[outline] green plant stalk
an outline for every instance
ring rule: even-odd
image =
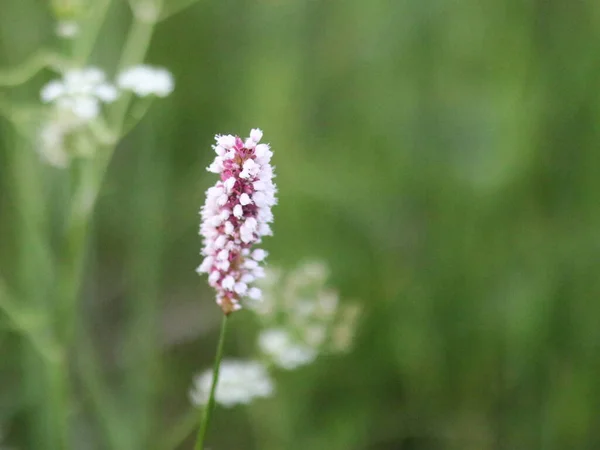
[[[197,438],[194,450],[204,450],[204,445],[207,433],[215,403],[215,394],[218,383],[219,374],[222,357],[228,319],[228,315],[224,315],[222,322],[213,371],[212,383],[208,401],[202,417],[200,426],[198,431]]]
[[[83,30],[83,37],[85,38],[76,41],[73,49],[73,56],[76,63],[80,65],[84,65],[88,61],[108,11],[111,4],[111,0],[96,0],[93,5],[89,10],[89,15],[95,19],[89,22]]]
[[[66,227],[65,240],[65,257],[63,261],[62,288],[63,311],[61,315],[67,319],[63,323],[65,331],[65,341],[71,340],[76,316],[77,297],[81,283],[82,268],[89,225],[103,179],[113,154],[115,145],[107,145],[97,149],[97,155],[95,159],[83,161],[80,168],[80,173],[76,174],[75,186]],[[142,22],[134,20],[119,63],[119,68],[137,64],[143,61],[148,49],[154,27],[154,23]],[[131,95],[125,93],[114,107],[112,116],[115,135],[119,136],[131,99]]]
[[[81,284],[82,269],[89,226],[98,195],[107,169],[116,145],[105,145],[97,149],[97,156],[93,159],[83,161],[76,176],[75,185],[66,226],[65,239],[65,255],[63,259],[62,285],[62,306],[61,316],[66,319],[62,324],[64,328],[63,336],[66,343],[72,340],[74,331],[78,295]],[[120,60],[119,67],[137,64],[143,60],[149,46],[154,24],[134,20],[122,55]],[[131,95],[124,95],[115,106],[116,112],[114,112],[116,135],[122,129],[125,116],[131,99]]]
[[[148,111],[150,107],[154,102],[154,96],[143,98],[138,100],[131,109],[129,115],[130,116],[129,120],[125,121],[121,129],[120,135],[124,137],[134,128],[139,124]],[[0,108],[0,112],[2,111]]]
[[[56,331],[67,354],[72,344],[76,331],[78,298],[81,285],[87,238],[92,215],[105,173],[114,151],[114,145],[105,145],[98,149],[98,156],[96,160],[83,161],[76,169],[74,188],[65,228],[64,253],[60,261],[59,296]],[[46,403],[56,419],[51,427],[54,434],[60,433],[62,437],[56,439],[57,448],[68,448],[68,442],[68,369],[64,361],[64,352],[62,358],[55,358],[47,363],[46,380],[53,388],[48,394]],[[134,19],[119,65],[120,69],[143,61],[148,48],[155,23],[143,22]],[[97,18],[82,45],[75,49],[75,59],[82,63],[88,58],[111,0],[104,0],[99,6]],[[126,93],[116,106],[113,116],[116,135],[120,135],[131,99],[131,95]],[[23,70],[3,79],[7,83],[17,83],[31,72],[39,70],[38,66],[49,63],[39,58]],[[97,410],[106,415],[106,405],[97,403]],[[54,446],[45,435],[40,435],[39,440]],[[95,396],[94,403],[99,399]]]
[[[63,254],[61,262],[59,301],[60,305],[58,331],[62,337],[63,344],[68,348],[72,341],[77,317],[77,306],[89,225],[101,181],[97,178],[93,160],[82,160],[74,169],[74,189],[67,218],[63,247]]]
[[[21,64],[12,68],[0,69],[0,86],[7,87],[17,86],[28,81],[45,68],[49,67],[55,70],[62,68],[66,65],[66,61],[58,54],[45,50],[40,50],[34,54]]]
[[[55,334],[60,337],[58,351],[52,358],[40,353],[40,347],[37,340],[32,340],[33,353],[25,346],[24,364],[27,377],[25,384],[29,396],[43,403],[36,410],[34,442],[43,443],[47,449],[65,449],[69,447],[69,394],[68,369],[66,358],[74,337],[77,315],[77,303],[89,225],[102,180],[114,149],[114,145],[101,147],[97,161],[84,161],[78,169],[77,177],[65,228],[64,253],[61,258],[58,286],[59,297],[54,319],[57,328],[45,330],[44,340],[54,341]],[[35,218],[23,213],[22,226],[18,226],[21,255],[19,266],[19,282],[27,303],[42,309],[49,315],[52,308],[48,305],[36,305],[48,295],[44,295],[45,283],[25,281],[37,274],[51,275],[51,267],[43,270],[37,266],[46,262],[43,258],[39,259],[36,251],[30,249],[40,238],[32,227],[36,222]],[[29,164],[21,163],[24,154],[28,156],[28,152],[16,151],[14,173],[17,183],[22,189],[17,188],[18,196],[15,203],[19,204],[22,211],[42,211],[32,204],[43,202],[43,189],[32,189],[30,169],[24,170]],[[146,53],[154,25],[136,21],[130,34],[119,66],[141,62]],[[46,53],[40,53],[17,70],[0,73],[0,83],[7,85],[19,84],[47,65],[59,66],[58,58]],[[99,8],[99,17],[89,29],[84,44],[75,51],[75,56],[82,65],[87,60],[111,0],[104,0]],[[131,96],[121,102],[118,117],[117,129],[121,129]],[[47,245],[43,238],[40,243]]]
[[[40,214],[44,217],[44,191],[39,182],[38,164],[30,148],[22,148],[14,145],[13,168],[16,197],[15,202],[20,210],[17,240],[19,244],[18,283],[20,298],[28,311],[35,311],[42,316],[39,326],[30,329],[23,317],[12,316],[30,340],[23,345],[24,395],[33,403],[31,438],[30,446],[42,445],[49,450],[61,450],[69,448],[69,416],[71,412],[69,373],[67,353],[58,333],[61,327],[51,327],[61,323],[61,309],[65,303],[59,298],[56,304],[48,294],[54,277],[54,265],[44,228],[44,220],[40,220]],[[0,84],[11,86],[25,82],[44,67],[60,70],[69,64],[64,56],[41,50],[19,67],[0,73]],[[75,233],[70,233],[69,253],[72,254],[76,245]],[[15,117],[13,124],[19,133],[23,134],[24,129]],[[59,278],[59,289],[66,287],[64,282]],[[11,119],[17,111],[10,108]]]
[[[76,334],[79,291],[81,287],[86,246],[91,219],[104,177],[110,163],[116,144],[112,143],[107,145],[98,145],[94,159],[83,161],[76,169],[74,188],[65,229],[65,241],[60,284],[61,302],[60,320],[62,341],[65,347],[72,350]],[[134,18],[119,64],[119,69],[141,63],[144,59],[148,49],[154,27],[154,23],[140,21]],[[116,138],[120,136],[132,96],[125,93],[110,112],[111,130]],[[113,416],[116,412],[111,402],[99,395],[92,395],[90,399],[99,422],[103,425],[107,425],[106,417],[111,417],[110,424],[119,423]],[[113,448],[125,448],[122,444],[128,440],[122,436],[112,434],[109,438],[110,444]],[[94,392],[107,392],[99,377],[94,383]],[[89,50],[81,50],[77,55],[81,58],[88,54]],[[103,4],[107,7],[110,2],[108,1]]]
[[[113,154],[115,145],[106,145],[98,149],[97,159],[82,162],[80,173],[76,174],[75,186],[66,227],[66,247],[63,274],[65,315],[70,316],[67,325],[67,335],[72,333],[73,311],[76,305],[77,296],[81,282],[81,272],[89,224],[104,176]],[[142,62],[147,52],[155,24],[151,22],[142,22],[134,18],[133,24],[126,41],[124,49],[119,62],[119,69]],[[76,57],[87,58],[91,50],[89,45],[93,45],[111,0],[105,0],[98,5],[99,19],[94,22],[93,33],[86,39],[82,48],[76,51]],[[131,100],[131,95],[126,94],[115,104],[112,117],[114,121],[115,135],[119,135]]]
[[[94,160],[83,161],[80,172],[77,177],[66,228],[66,256],[64,277],[67,297],[64,301],[68,309],[72,310],[76,301],[78,291],[80,286],[81,270],[89,224],[104,176],[113,155],[115,144],[100,147],[97,151],[97,156]],[[155,24],[151,22],[143,22],[134,18],[131,29],[128,35],[119,63],[119,69],[142,62],[147,52]],[[111,117],[113,121],[115,136],[119,136],[132,96],[126,92],[113,108]],[[111,0],[104,0],[99,6],[100,20],[96,20],[95,33],[85,41],[93,44]],[[75,54],[81,58],[87,58],[91,50],[84,45],[84,50],[80,50]]]
[[[42,358],[50,362],[59,358],[60,352],[55,341],[51,341],[41,333],[47,328],[47,315],[39,312],[25,311],[20,307],[13,296],[9,294],[5,284],[2,278],[0,278],[0,310],[12,325],[12,329],[24,338],[28,340]]]
[[[30,446],[43,442],[47,450],[58,450],[68,448],[68,418],[70,406],[66,393],[66,384],[61,374],[64,369],[64,356],[59,346],[55,346],[55,336],[50,326],[53,309],[52,299],[48,295],[53,273],[52,261],[48,258],[48,246],[44,216],[45,201],[38,171],[39,167],[34,152],[19,139],[13,130],[6,134],[8,147],[13,149],[10,155],[11,185],[14,205],[18,205],[16,217],[16,229],[17,254],[15,266],[15,289],[20,301],[19,311],[35,311],[41,319],[32,324],[25,321],[23,316],[16,315],[17,311],[9,307],[12,317],[31,338],[22,342],[23,397],[33,405],[30,418]]]
[[[139,64],[143,61],[150,43],[155,24],[152,22],[146,22],[135,19],[133,23],[126,43],[118,65],[117,72],[119,72],[125,68]],[[110,111],[109,124],[117,137],[121,137],[125,119],[132,97],[131,92],[125,91]]]

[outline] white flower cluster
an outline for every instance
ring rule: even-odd
[[[92,67],[81,69],[71,69],[66,72],[61,80],[55,80],[51,81],[43,87],[40,94],[42,102],[55,104],[59,111],[66,111],[83,122],[92,120],[98,117],[101,103],[110,103],[116,100],[118,96],[118,91],[114,86],[106,81],[105,73],[100,69]]]
[[[262,236],[273,235],[269,224],[274,220],[271,209],[276,203],[276,187],[272,180],[274,176],[270,161],[272,153],[268,145],[259,143],[262,137],[262,131],[254,128],[244,143],[239,137],[230,135],[216,136],[216,143],[213,147],[216,153],[213,163],[208,167],[209,171],[220,174],[220,180],[212,187],[207,190],[205,203],[201,210],[202,220],[200,232],[203,238],[203,261],[196,271],[200,273],[207,273],[209,285],[217,291],[216,301],[226,315],[241,308],[241,298],[260,299],[261,291],[251,285],[255,280],[264,276],[264,269],[259,265],[267,257],[267,252],[262,249],[251,249],[254,245],[262,242]]]
[[[79,24],[73,20],[64,20],[57,23],[55,31],[58,36],[65,39],[71,39],[75,37],[79,34],[80,28]]]
[[[231,360],[221,361],[219,377],[215,393],[215,401],[224,406],[229,407],[239,404],[249,404],[254,398],[269,397],[274,393],[274,385],[264,364],[257,361]],[[189,393],[192,403],[197,406],[203,406],[207,404],[213,378],[212,368],[195,377],[192,388]]]
[[[117,84],[121,89],[131,91],[140,97],[144,97],[152,95],[159,97],[166,97],[174,90],[174,81],[170,72],[163,68],[154,67],[147,65],[139,65],[127,69],[120,73],[117,79]]]
[[[317,350],[313,347],[295,339],[289,331],[283,328],[269,328],[260,333],[258,340],[258,344],[261,351],[277,366],[290,370],[309,364],[315,360],[317,356]]]
[[[89,133],[90,129],[98,131],[102,105],[115,102],[122,91],[130,91],[141,97],[152,95],[163,98],[173,92],[174,84],[171,74],[165,69],[141,65],[125,69],[117,76],[117,85],[108,82],[105,72],[96,67],[75,68],[67,70],[60,79],[52,80],[41,89],[40,96],[43,103],[52,105],[47,118],[42,125],[39,134],[38,151],[48,163],[57,167],[66,167],[73,156],[92,156],[95,145],[94,140],[96,135]]]
[[[258,338],[258,345],[261,351],[274,365],[290,370],[313,362],[320,352],[337,352],[349,350],[360,309],[355,305],[340,305],[338,293],[325,287],[329,272],[324,264],[316,262],[308,262],[285,276],[279,271],[267,271],[267,277],[259,282],[264,294],[261,302],[253,302],[249,305],[260,317],[264,327]]]
[[[71,156],[67,151],[67,138],[72,132],[78,128],[79,124],[75,121],[73,121],[71,116],[57,115],[52,120],[44,123],[41,128],[38,137],[38,143],[37,147],[40,154],[49,165],[60,168],[64,168],[68,166]]]
[[[216,401],[225,406],[250,403],[254,398],[271,396],[274,391],[273,382],[267,369],[272,366],[292,370],[312,363],[321,352],[341,352],[350,349],[360,309],[355,305],[339,305],[338,294],[324,287],[329,273],[322,263],[310,262],[285,275],[280,270],[266,270],[266,275],[260,282],[263,293],[262,299],[248,302],[248,306],[258,314],[264,327],[259,334],[257,342],[262,362],[233,360],[223,361],[216,393]],[[212,370],[208,370],[195,378],[189,397],[195,405],[203,405],[207,402],[212,380]]]

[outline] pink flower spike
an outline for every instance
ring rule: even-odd
[[[203,261],[198,269],[198,273],[207,273],[209,285],[217,291],[216,301],[226,315],[242,308],[241,299],[247,296],[254,299],[260,298],[260,290],[250,284],[265,271],[260,264],[268,254],[263,249],[252,249],[266,235],[272,234],[269,224],[273,218],[271,207],[276,204],[276,187],[273,181],[273,169],[270,164],[271,152],[267,144],[257,144],[262,138],[262,131],[254,128],[245,142],[239,136],[225,135],[217,135],[215,149],[216,157],[209,170],[221,176],[215,185],[207,190],[205,203],[201,210],[202,221],[200,231],[203,238]]]

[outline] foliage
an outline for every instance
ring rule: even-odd
[[[273,237],[267,244],[271,263],[289,268],[310,257],[327,260],[342,298],[360,299],[363,314],[353,353],[321,358],[314,366],[278,374],[277,396],[245,409],[217,410],[210,437],[212,449],[304,450],[469,449],[599,449],[600,355],[598,252],[600,166],[598,45],[600,6],[593,2],[525,1],[246,0],[200,1],[159,23],[147,61],[171,68],[177,84],[173,95],[154,108],[117,148],[98,201],[87,249],[77,331],[77,357],[71,361],[77,401],[68,406],[79,448],[147,449],[167,443],[189,408],[187,394],[192,375],[212,362],[220,314],[209,288],[193,271],[200,261],[197,212],[212,177],[204,171],[214,155],[210,147],[214,133],[260,127],[267,130],[277,168],[279,193]],[[59,245],[70,182],[43,163],[6,119],[0,132],[0,269],[8,284],[1,289],[26,300],[28,314],[20,325],[0,316],[0,422],[8,443],[22,449],[48,448],[28,426],[39,419],[38,402],[53,400],[51,372],[45,383],[34,384],[40,365],[18,328],[38,330],[55,305],[55,273],[61,269],[45,259]],[[13,67],[53,39],[53,22],[45,1],[5,0],[0,5],[0,68]],[[130,20],[126,2],[113,1],[92,61],[105,66],[120,52]],[[243,311],[231,319],[227,354],[244,357],[253,327],[252,315]],[[0,101],[33,99],[52,74],[44,71],[27,85],[0,89]],[[85,350],[91,346],[101,354],[101,371]],[[101,381],[109,386],[107,393],[94,391]],[[34,345],[50,345],[44,335]]]

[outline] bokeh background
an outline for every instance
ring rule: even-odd
[[[80,377],[107,378],[115,415],[106,419],[132,450],[154,448],[189,408],[187,394],[193,374],[211,365],[221,316],[205,280],[193,272],[199,261],[198,211],[213,176],[204,170],[214,156],[210,147],[215,133],[247,134],[251,127],[261,127],[274,150],[279,196],[273,237],[267,240],[270,264],[289,268],[306,259],[320,258],[332,268],[331,282],[345,301],[358,301],[363,309],[353,351],[342,356],[322,356],[315,364],[297,371],[277,373],[277,395],[245,408],[217,409],[210,438],[212,450],[544,450],[600,448],[600,4],[594,1],[524,0],[201,0],[157,26],[147,61],[171,69],[177,88],[168,99],[155,103],[146,117],[118,147],[97,205],[86,261],[79,332],[101,356],[102,373],[87,373],[74,361],[72,370]],[[52,277],[35,266],[41,235],[52,245],[64,198],[60,171],[42,165],[33,149],[2,122],[0,164],[0,268],[17,292],[30,291],[43,305]],[[20,357],[21,338],[0,321],[0,420],[11,449],[44,449],[27,425],[36,412],[30,372]],[[0,6],[0,67],[18,63],[40,47],[57,44],[48,3],[40,0],[3,0]],[[131,18],[126,2],[114,1],[91,61],[113,71]],[[75,432],[76,449],[105,449],[104,429],[90,419],[87,388],[79,387]],[[228,356],[246,356],[244,343],[255,327],[249,312],[234,315],[226,348]],[[36,102],[40,86],[53,74],[45,71],[24,86],[0,91],[14,100]],[[191,438],[179,448],[192,448]]]

